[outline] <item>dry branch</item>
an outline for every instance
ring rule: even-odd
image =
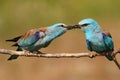
[[[41,52],[37,53],[33,53],[26,51],[17,51],[4,49],[0,49],[0,53],[2,54],[15,55],[23,56],[30,57],[38,57],[51,58],[75,58],[86,57],[90,57],[91,58],[95,56],[102,56],[98,54],[97,53],[93,55],[92,53],[55,53],[57,54],[49,53],[39,53]]]
[[[4,49],[0,49],[0,53],[3,54],[16,55],[30,57],[37,57],[50,58],[76,58],[87,57],[92,58],[98,56],[103,56],[105,55],[101,55],[97,53],[92,53],[94,52],[90,53],[55,53],[57,54],[49,53],[40,53],[42,52],[37,53],[33,53],[26,51],[17,51]],[[119,69],[120,69],[120,65],[117,60],[116,57],[117,54],[120,53],[120,49],[119,49],[115,51],[113,51],[112,56],[114,59],[115,60],[113,60]]]
[[[55,53],[57,54],[49,53],[33,53],[25,51],[17,51],[4,49],[0,49],[0,53],[2,54],[15,55],[23,56],[30,57],[37,57],[50,58],[74,58],[87,57],[92,58],[96,56],[104,56],[97,53],[91,52],[93,53]],[[119,49],[115,51],[114,51],[112,55],[115,56],[116,56],[116,54],[120,53],[120,49]]]

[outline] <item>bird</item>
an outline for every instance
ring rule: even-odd
[[[100,54],[105,56],[108,60],[113,61],[115,62],[119,69],[120,69],[120,66],[116,59],[114,59],[113,55],[112,57],[112,53],[114,50],[114,45],[112,37],[110,33],[111,32],[105,31],[103,31],[100,26],[94,19],[90,18],[86,18],[86,19],[81,20],[79,23],[74,25],[75,27],[79,27],[85,34],[86,40],[86,45],[89,51],[94,51]]]
[[[63,34],[68,30],[70,30],[74,27],[70,26],[69,26],[63,23],[58,23],[51,25],[51,26],[39,28],[35,28],[27,31],[24,35],[17,36],[17,37],[7,40],[5,41],[14,42],[16,43],[11,46],[16,46],[18,47],[16,51],[25,51],[23,50],[31,52],[38,51],[39,51],[39,49],[47,47],[52,41]],[[12,55],[7,59],[9,60],[13,60],[18,58],[18,55]]]

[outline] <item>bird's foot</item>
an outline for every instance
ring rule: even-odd
[[[96,57],[96,53],[90,52],[89,58],[90,57],[91,58],[95,58]]]
[[[27,56],[31,54],[31,52],[27,50],[24,50],[25,57],[26,56]]]

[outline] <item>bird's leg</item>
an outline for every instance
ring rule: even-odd
[[[31,54],[31,52],[27,50],[23,50],[26,57],[27,56]]]

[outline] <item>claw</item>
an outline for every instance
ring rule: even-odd
[[[31,54],[31,52],[26,50],[24,50],[25,57],[26,56],[27,56]]]
[[[89,56],[91,58],[95,58],[96,57],[96,53],[92,53],[92,51]]]

